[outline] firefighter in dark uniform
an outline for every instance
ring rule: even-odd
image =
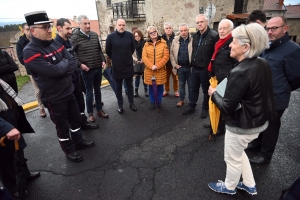
[[[83,160],[82,156],[76,150],[93,147],[95,145],[93,141],[84,140],[82,136],[81,125],[82,120],[76,99],[73,93],[74,89],[72,81],[72,73],[77,67],[76,60],[65,48],[62,44],[52,39],[52,33],[49,19],[45,11],[38,11],[25,14],[25,18],[30,29],[32,36],[31,42],[27,45],[23,51],[24,62],[31,72],[33,78],[36,82],[41,92],[41,99],[44,105],[49,111],[51,119],[56,126],[58,139],[62,149],[68,159],[75,162],[79,162]]]
[[[82,90],[81,82],[80,81],[81,77],[79,65],[76,70],[72,73],[72,79],[74,87],[74,91],[73,93],[75,96],[77,100],[80,112],[82,119],[82,129],[96,129],[100,127],[98,125],[88,121],[86,116],[85,113],[85,104],[83,95]],[[73,57],[74,53],[72,49],[72,45],[69,39],[70,38],[72,33],[72,29],[71,24],[69,20],[64,18],[61,18],[57,20],[56,25],[58,32],[56,36],[55,40],[62,44]]]

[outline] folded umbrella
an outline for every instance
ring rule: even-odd
[[[210,97],[209,102],[209,111],[210,119],[212,130],[212,134],[210,134],[209,138],[209,142],[210,140],[213,135],[214,137],[217,132],[220,116],[220,111],[217,107],[212,101],[211,98],[213,97]],[[218,84],[216,77],[211,77],[210,81],[209,79],[210,85],[214,88],[216,88]]]
[[[21,200],[25,199],[27,191],[26,190],[26,181],[24,165],[26,165],[26,163],[27,159],[24,158],[23,151],[19,149],[19,145],[18,141],[15,141],[15,160],[16,176],[17,188],[19,193],[19,197]]]
[[[160,107],[158,99],[158,91],[156,81],[156,79],[154,75],[152,75],[152,80],[151,78],[152,82],[152,86],[155,102],[155,103],[158,109],[158,112],[160,112]]]

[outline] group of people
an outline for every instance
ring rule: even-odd
[[[145,96],[149,95],[151,108],[160,110],[163,97],[170,95],[169,78],[172,74],[174,95],[180,99],[176,106],[184,106],[187,83],[189,104],[183,115],[195,113],[201,85],[203,96],[201,118],[207,118],[209,111],[209,98],[222,111],[217,134],[225,134],[224,159],[227,165],[226,181],[212,182],[207,185],[213,190],[220,193],[235,194],[236,188],[244,190],[253,195],[257,193],[254,179],[250,164],[263,164],[270,163],[278,139],[281,117],[288,106],[291,92],[300,87],[300,46],[289,39],[287,19],[283,16],[272,17],[267,23],[265,14],[258,9],[250,14],[246,25],[241,25],[235,28],[232,21],[224,18],[219,24],[217,32],[210,28],[207,17],[202,14],[196,16],[195,21],[198,31],[191,36],[187,22],[179,25],[179,35],[175,36],[171,23],[164,23],[165,34],[161,35],[156,27],[150,25],[147,29],[147,40],[143,39],[143,34],[139,29],[131,33],[127,31],[125,19],[117,19],[115,31],[107,36],[105,49],[107,56],[111,61],[112,76],[118,105],[117,112],[124,113],[122,90],[122,84],[126,83],[129,105],[130,110],[137,111],[134,101],[134,96],[138,96],[138,89],[142,76]],[[90,21],[86,15],[78,16],[79,28],[72,31],[70,20],[62,18],[57,21],[57,37],[52,39],[51,23],[45,11],[25,13],[27,23],[23,25],[24,34],[16,45],[20,62],[24,64],[34,86],[39,104],[41,118],[46,116],[44,108],[48,109],[52,121],[56,127],[58,140],[64,153],[69,160],[79,162],[84,159],[77,150],[94,147],[95,143],[84,139],[82,135],[82,129],[97,129],[93,109],[93,98],[96,104],[97,116],[104,118],[109,117],[102,107],[101,89],[102,69],[106,68],[106,61],[97,34],[90,30]],[[1,116],[1,136],[6,135],[10,143],[21,138],[20,132],[34,132],[30,126],[25,130],[19,130],[22,125]],[[209,79],[215,76],[219,83],[228,78],[225,93],[222,97],[213,87],[209,86]],[[9,97],[0,97],[5,104],[10,104],[10,109],[1,109],[1,114],[18,109],[14,101],[17,96],[10,92]],[[0,177],[2,182],[14,194],[16,185],[10,186],[6,181],[14,177],[7,176],[8,168],[1,165]],[[133,65],[137,63],[144,65],[144,73],[136,77],[133,85],[134,70]],[[10,152],[5,158],[1,156],[1,162],[6,159],[9,166],[13,164],[12,145],[8,145],[5,149]],[[244,150],[258,151],[259,155],[249,159]],[[13,81],[4,80],[17,92]],[[39,175],[28,171],[28,177],[35,177]],[[7,95],[5,87],[0,94]],[[205,128],[211,128],[211,124],[205,124]],[[86,98],[84,103],[83,91],[85,91]],[[85,104],[87,109],[88,116],[85,115]],[[3,79],[1,70],[0,84]],[[236,109],[239,103],[242,108]],[[241,175],[244,181],[239,182]],[[8,58],[5,62],[12,62]]]

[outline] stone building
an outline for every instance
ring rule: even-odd
[[[100,24],[101,40],[105,39],[108,34],[114,30],[116,19],[123,18],[126,20],[127,30],[132,31],[137,28],[146,34],[146,28],[151,25],[155,25],[162,34],[163,28],[163,24],[166,22],[171,22],[174,27],[174,31],[178,30],[178,25],[184,22],[188,23],[190,27],[195,29],[195,18],[197,14],[202,13],[206,14],[208,16],[212,16],[210,20],[210,27],[215,28],[216,29],[220,20],[227,17],[227,15],[248,13],[255,9],[263,9],[264,1],[262,0],[187,0],[176,1],[150,0],[130,0],[126,1],[120,0],[97,0],[96,5],[98,13],[98,20]]]
[[[300,5],[288,5],[290,6],[286,6],[287,10],[287,11],[285,14],[285,15],[288,20],[289,29],[288,31],[292,39],[299,44],[300,44]]]

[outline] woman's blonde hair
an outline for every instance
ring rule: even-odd
[[[264,28],[260,25],[256,23],[252,23],[252,24],[245,25],[243,24],[235,28],[232,33],[233,38],[237,39],[240,45],[243,45],[248,44],[251,48],[244,54],[246,58],[249,58],[256,57],[262,53],[265,49],[269,47],[269,39],[267,33]]]
[[[153,26],[149,26],[147,29],[147,37],[150,38],[150,36],[149,32],[151,29],[155,29],[158,35],[159,35],[158,32],[157,28]]]

